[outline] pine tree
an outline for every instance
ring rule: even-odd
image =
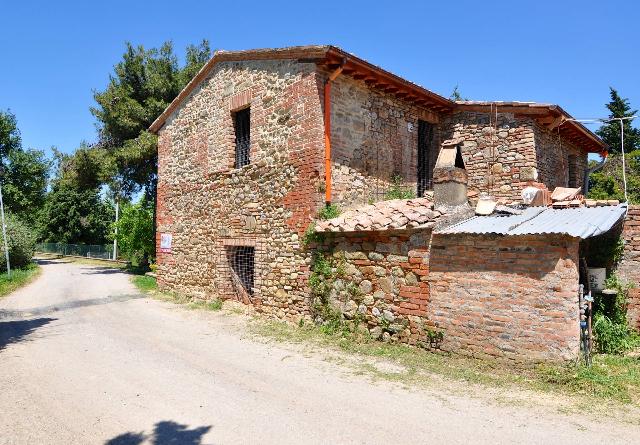
[[[609,151],[613,153],[621,153],[621,145],[620,121],[609,121],[602,125],[595,133],[609,146]],[[621,97],[615,89],[610,87],[610,102],[606,105],[610,112],[609,118],[619,118],[628,117],[636,115],[637,110],[632,110],[628,99]],[[624,130],[624,149],[626,153],[640,149],[640,129],[633,127],[632,120],[623,120]]]

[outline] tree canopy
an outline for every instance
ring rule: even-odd
[[[137,191],[143,189],[148,198],[154,197],[157,171],[157,141],[155,136],[146,130],[178,94],[210,57],[209,43],[204,39],[199,45],[187,46],[184,66],[180,67],[171,42],[166,42],[159,48],[146,49],[142,46],[134,46],[128,42],[122,59],[114,68],[114,73],[110,76],[107,88],[94,94],[96,105],[91,111],[98,121],[99,131],[99,141],[93,149],[97,151],[104,150],[103,154],[93,156],[93,161],[101,159],[103,176],[100,180],[116,189],[122,196],[130,196]]]
[[[600,170],[591,174],[589,178],[590,185],[589,192],[589,197],[596,199],[617,199],[621,201],[625,200],[624,191],[620,127],[620,121],[607,121],[596,132],[607,144],[611,153],[604,167]],[[627,194],[628,200],[631,204],[640,204],[640,130],[634,126],[634,120],[624,120],[624,158],[626,165]],[[629,117],[634,115],[638,112],[632,109],[628,99],[623,99],[615,89],[610,88],[610,101],[606,106],[610,112],[610,118],[619,117]]]
[[[611,153],[621,153],[621,129],[619,120],[614,120],[605,123],[595,132],[609,147]],[[610,101],[606,106],[610,113],[608,118],[621,118],[633,116],[637,114],[637,110],[632,110],[628,99],[622,98],[614,88],[610,88]],[[627,153],[640,149],[640,129],[634,127],[631,120],[623,120],[624,134],[624,148]]]
[[[33,221],[35,215],[44,203],[50,164],[42,150],[23,149],[16,117],[9,111],[4,112],[0,111],[0,175],[5,209],[19,217]]]

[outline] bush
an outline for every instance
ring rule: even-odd
[[[384,200],[405,199],[412,199],[416,197],[415,192],[410,188],[404,185],[402,176],[398,175],[394,175],[391,179],[392,184],[385,194]]]
[[[638,344],[638,340],[635,334],[630,330],[626,321],[615,321],[600,312],[594,316],[593,329],[596,339],[597,350],[599,353],[616,354],[621,354],[633,348]]]
[[[123,205],[121,214],[117,225],[113,224],[114,228],[117,226],[118,232],[116,236],[120,253],[134,263],[139,265],[148,263],[149,259],[155,258],[155,244],[153,228],[153,205],[146,201],[143,196],[139,203],[133,205],[129,204]]]
[[[35,251],[36,239],[34,231],[27,225],[13,215],[5,214],[6,222],[7,242],[9,250],[10,264],[12,268],[23,268],[30,264]],[[6,270],[6,259],[4,251],[4,245],[0,243],[0,271]]]
[[[621,354],[631,349],[640,344],[640,338],[633,330],[629,328],[627,318],[627,292],[631,286],[625,284],[614,274],[607,279],[605,283],[606,288],[617,290],[616,295],[611,297],[597,294],[594,304],[593,331],[595,338],[595,343],[596,349],[599,353],[616,354]]]
[[[335,218],[339,216],[341,212],[339,208],[339,207],[334,204],[329,204],[324,207],[318,212],[318,219],[325,220],[327,220]]]

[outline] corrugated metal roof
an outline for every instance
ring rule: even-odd
[[[587,207],[559,209],[540,207],[532,207],[525,209],[520,215],[502,215],[476,216],[461,222],[436,231],[445,234],[489,234],[512,235],[549,234],[563,234],[582,239],[603,234],[612,228],[624,217],[627,207],[625,203],[615,206]]]

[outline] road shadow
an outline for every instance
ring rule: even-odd
[[[153,445],[202,445],[203,437],[213,426],[203,426],[191,429],[186,425],[171,421],[162,421],[155,424],[153,432],[148,435],[143,432],[127,432],[119,435],[105,442],[105,445],[139,445],[146,441]]]
[[[119,268],[103,266],[98,267],[90,266],[91,268],[88,270],[81,273],[86,275],[89,274],[108,274],[123,273],[127,273],[127,271]]]
[[[29,335],[39,328],[48,324],[57,319],[53,318],[36,318],[36,319],[12,321],[0,321],[0,351],[10,344],[22,341]]]
[[[68,260],[56,259],[52,259],[34,258],[33,261],[38,264],[40,265],[61,264],[66,264],[72,262]]]
[[[144,294],[124,294],[122,295],[118,295],[100,298],[81,300],[74,300],[47,306],[31,308],[17,311],[15,310],[4,310],[0,309],[0,319],[5,318],[18,318],[37,315],[39,316],[52,313],[89,306],[102,305],[121,302],[125,302],[131,300],[146,298]]]

